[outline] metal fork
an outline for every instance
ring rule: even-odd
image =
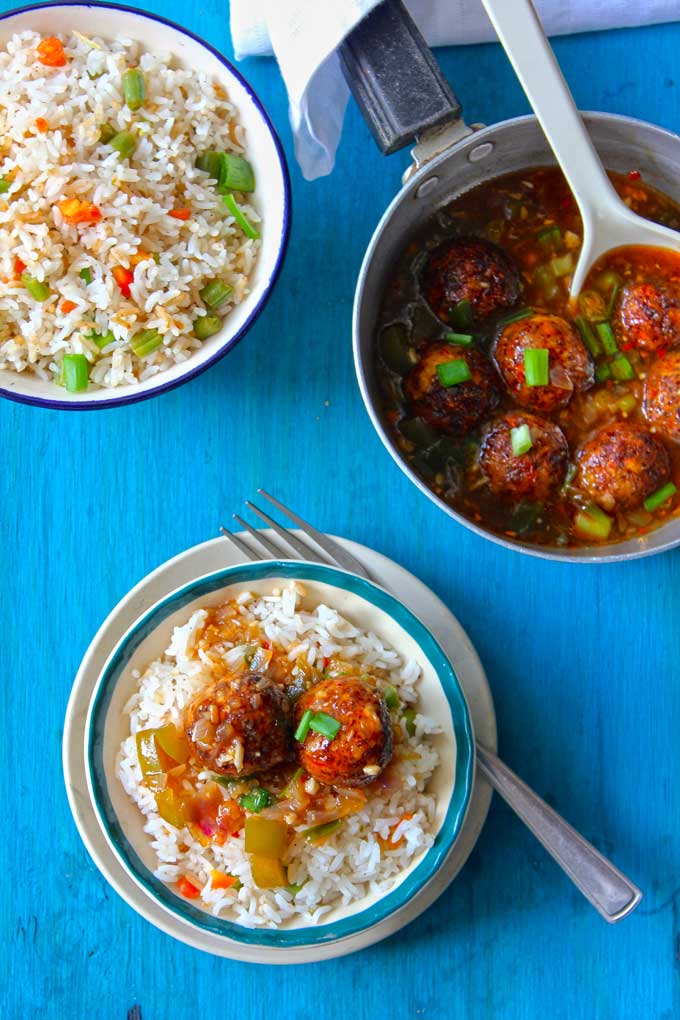
[[[620,921],[634,910],[642,898],[640,890],[593,846],[537,795],[491,751],[476,742],[476,760],[480,771],[525,824],[588,900],[609,923]],[[249,560],[289,559],[330,564],[370,580],[371,576],[361,562],[331,537],[319,531],[263,489],[258,489],[258,493],[272,504],[301,530],[312,545],[296,532],[284,527],[252,502],[246,501],[247,508],[273,530],[276,536],[294,552],[293,556],[261,531],[253,527],[235,513],[234,518],[264,551],[254,547],[222,526],[220,532]]]

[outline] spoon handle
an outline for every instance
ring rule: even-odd
[[[590,902],[609,923],[615,923],[633,911],[643,897],[641,891],[609,861],[528,787],[525,783],[491,752],[476,744],[477,762],[482,772],[500,795],[522,820]]]
[[[482,0],[488,15],[574,194],[583,216],[596,219],[598,207],[611,202],[613,189],[586,130],[536,11],[532,0]]]

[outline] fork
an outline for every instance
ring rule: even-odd
[[[499,794],[521,819],[586,898],[610,924],[618,922],[632,912],[642,899],[642,893],[630,880],[534,792],[489,749],[475,742],[476,762],[480,771]],[[259,493],[299,528],[307,540],[303,539],[299,533],[281,525],[267,513],[250,501],[245,505],[293,552],[293,556],[260,530],[253,527],[235,513],[233,517],[258,545],[254,547],[240,536],[221,526],[220,531],[248,560],[256,562],[271,559],[322,563],[338,567],[375,583],[365,566],[343,546],[328,535],[318,530],[263,489],[257,489]]]

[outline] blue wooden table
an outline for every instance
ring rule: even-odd
[[[284,90],[273,61],[248,61],[242,68],[264,100],[284,140],[292,168],[295,217],[288,259],[270,306],[244,343],[220,365],[182,389],[127,409],[85,414],[44,412],[2,401],[3,470],[0,476],[4,696],[0,700],[2,840],[1,844],[0,1016],[5,1020],[121,1020],[139,1003],[145,1020],[299,1019],[360,1017],[504,1020],[671,1020],[680,1016],[680,703],[679,552],[627,564],[593,568],[547,563],[502,550],[465,531],[422,497],[396,468],[372,430],[355,383],[349,340],[353,285],[371,230],[396,190],[407,156],[382,159],[353,108],[333,177],[309,185],[294,166]],[[69,814],[59,763],[62,722],[72,679],[90,638],[113,604],[142,576],[168,557],[206,538],[261,484],[323,528],[371,545],[413,570],[449,604],[474,640],[490,677],[498,716],[501,752],[510,764],[643,887],[645,900],[634,916],[612,929],[598,917],[507,809],[496,799],[477,848],[453,887],[428,912],[399,935],[354,957],[308,967],[259,968],[211,958],[174,942],[142,921],[110,890],[87,856]],[[581,107],[636,115],[680,131],[679,25],[557,40],[556,50]],[[490,122],[527,111],[527,103],[499,47],[490,45],[440,53],[444,68],[462,98],[470,121]],[[175,18],[230,53],[225,4],[204,0],[191,11],[177,0],[154,0],[151,9]]]

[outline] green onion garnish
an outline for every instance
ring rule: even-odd
[[[161,333],[154,329],[149,329],[140,332],[132,337],[129,342],[133,351],[138,357],[142,358],[146,357],[158,348],[162,344],[163,340]]]
[[[311,710],[306,710],[302,716],[294,735],[294,739],[299,742],[304,742],[309,731],[311,721],[314,714]]]
[[[533,281],[541,290],[545,299],[550,300],[555,297],[558,291],[558,285],[551,264],[540,265],[534,270]]]
[[[100,350],[103,349],[115,341],[115,337],[112,331],[110,330],[104,334],[100,334],[94,331],[91,331],[85,334],[86,339],[93,341]]]
[[[472,376],[467,362],[461,359],[441,363],[437,367],[437,374],[440,382],[443,387],[450,387],[470,380]]]
[[[253,789],[239,798],[239,803],[242,808],[252,813],[258,813],[270,805],[272,801],[272,797],[268,790],[258,786]]]
[[[596,327],[598,335],[602,343],[605,353],[610,355],[614,354],[618,351],[618,347],[610,322],[606,321],[597,323]]]
[[[473,335],[454,332],[447,332],[444,338],[447,343],[460,346],[471,346],[474,338]]]
[[[608,363],[605,362],[598,365],[595,370],[595,377],[597,382],[602,383],[612,378],[612,372]]]
[[[593,503],[591,503],[586,510],[579,511],[576,515],[574,520],[575,528],[582,536],[599,540],[606,540],[609,536],[613,523],[612,518],[602,511],[600,507]]]
[[[596,334],[589,322],[582,314],[574,320],[576,325],[587,348],[593,357],[596,357],[602,353],[602,347]]]
[[[677,491],[677,487],[671,482],[669,482],[646,499],[643,505],[648,512],[652,512],[659,508],[662,504],[672,497]]]
[[[194,321],[193,326],[194,335],[200,340],[206,340],[220,331],[223,324],[222,319],[218,316],[208,315],[206,316],[200,316]]]
[[[133,135],[127,131],[122,131],[112,137],[109,143],[113,149],[117,151],[121,159],[126,159],[132,156],[137,147],[137,141]]]
[[[89,378],[89,369],[88,362],[85,356],[81,354],[65,354],[62,359],[61,380],[63,384],[68,392],[79,392],[87,389]]]
[[[406,730],[409,736],[414,736],[416,731],[415,722],[415,710],[412,708],[407,708],[403,713],[403,717]]]
[[[529,426],[526,423],[511,429],[511,442],[513,455],[516,457],[523,455],[531,449],[533,444]]]
[[[91,271],[89,267],[85,267],[79,271],[79,277],[84,281],[86,285],[90,285],[92,281],[92,276]]]
[[[215,181],[219,180],[222,163],[222,153],[218,152],[207,152],[197,157],[196,164],[197,169],[208,173]]]
[[[100,125],[100,130],[99,141],[103,144],[108,144],[116,135],[116,130],[109,123],[104,123]]]
[[[556,249],[562,240],[562,232],[559,226],[554,225],[543,229],[537,233],[537,239],[540,244],[549,249]]]
[[[9,181],[4,176],[0,176],[0,194],[4,194],[8,192],[11,186]]]
[[[221,153],[221,164],[218,187],[221,192],[232,191],[248,193],[255,191],[255,176],[251,165],[245,158],[233,153]]]
[[[125,71],[122,77],[123,91],[126,104],[131,111],[136,111],[142,107],[146,98],[146,85],[143,73],[137,68],[132,68]]]
[[[388,685],[384,688],[383,693],[384,699],[389,709],[396,709],[400,707],[401,702],[398,694],[395,688],[391,685]]]
[[[524,359],[525,381],[527,386],[545,386],[549,385],[549,351],[546,349],[530,349],[524,350]]]
[[[303,830],[302,834],[306,840],[313,843],[321,840],[332,834],[338,830],[342,823],[341,819],[337,819],[327,823],[314,826],[308,829]]]
[[[501,328],[512,323],[534,315],[532,307],[523,307],[500,319],[498,324]]]
[[[323,712],[320,712],[313,715],[309,723],[309,728],[330,740],[333,740],[341,728],[341,723],[337,720]]]
[[[468,328],[473,323],[473,316],[471,303],[469,299],[464,299],[448,310],[448,319],[452,325],[460,329]]]
[[[610,297],[608,302],[607,309],[607,318],[610,318],[612,314],[620,288],[620,284],[616,283],[612,289]]]
[[[619,381],[627,381],[635,378],[635,372],[628,358],[623,354],[618,354],[612,360],[610,364],[611,372],[615,379]]]
[[[555,277],[561,277],[569,274],[573,268],[573,259],[571,253],[566,253],[566,254],[552,258],[550,264]]]
[[[50,287],[44,282],[39,281],[34,277],[27,273],[21,274],[21,280],[25,288],[34,299],[39,302],[45,302],[50,296]]]
[[[234,218],[237,224],[246,236],[251,239],[259,239],[260,235],[259,231],[253,226],[242,211],[236,200],[232,194],[224,196],[223,201]]]
[[[233,288],[219,279],[215,279],[206,284],[198,293],[204,303],[211,309],[217,308],[226,301],[228,297],[232,294]]]

